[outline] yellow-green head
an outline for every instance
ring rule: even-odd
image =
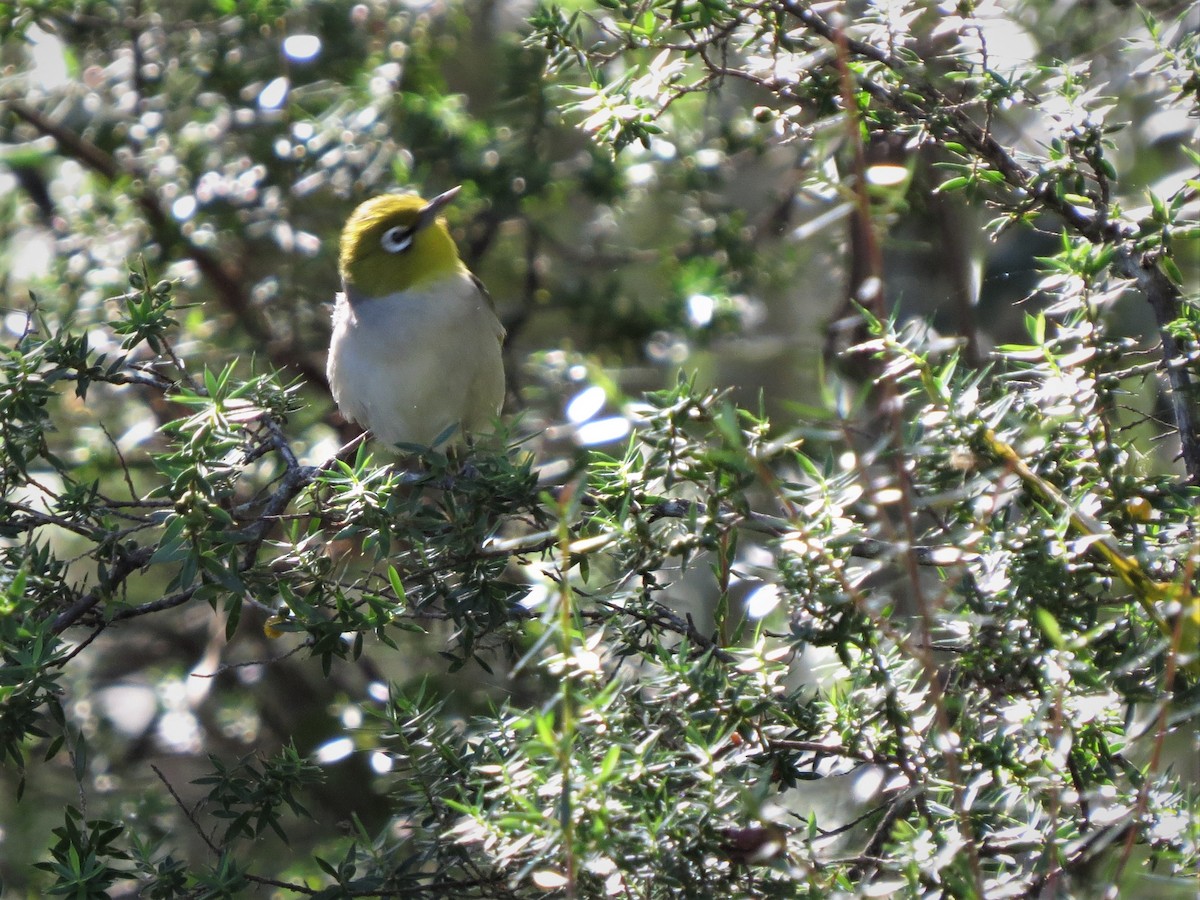
[[[339,267],[343,288],[352,301],[382,296],[435,282],[463,269],[456,246],[440,213],[460,190],[456,187],[428,201],[413,194],[388,194],[375,197],[359,205],[347,220],[341,235]]]

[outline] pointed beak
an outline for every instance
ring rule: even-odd
[[[461,186],[456,186],[435,197],[419,210],[413,232],[419,231],[432,224],[444,208],[452,202],[461,190]]]

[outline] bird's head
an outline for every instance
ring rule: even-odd
[[[352,212],[343,229],[340,242],[339,270],[344,289],[351,300],[383,296],[434,282],[460,270],[462,266],[456,246],[440,212],[457,194],[460,188],[456,187],[428,201],[413,194],[385,194],[363,202]]]

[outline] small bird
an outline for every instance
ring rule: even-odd
[[[365,201],[352,212],[341,234],[339,268],[343,291],[336,296],[327,372],[334,400],[345,417],[371,430],[378,439],[390,445],[404,443],[428,446],[455,425],[458,433],[486,431],[499,412],[506,392],[501,348],[505,333],[486,289],[462,261],[441,212],[460,191],[456,187],[427,201],[413,194],[385,194]]]

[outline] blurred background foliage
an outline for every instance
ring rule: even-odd
[[[0,4],[0,274],[7,367],[4,412],[5,767],[0,773],[0,876],[15,896],[86,882],[79,895],[215,896],[342,884],[346,896],[421,890],[428,896],[855,894],[867,874],[896,889],[971,897],[987,857],[990,891],[1056,891],[1054,879],[1110,872],[1097,849],[1133,833],[1162,870],[1162,896],[1184,896],[1196,838],[1193,677],[1179,706],[1156,706],[1177,656],[1126,596],[1113,618],[1095,611],[1122,590],[1111,563],[1090,558],[1062,508],[1041,524],[976,426],[985,421],[1129,540],[1154,579],[1190,581],[1194,494],[1184,484],[1153,308],[1036,203],[1004,194],[979,159],[864,92],[849,130],[838,45],[797,33],[797,9],[849,15],[855,39],[909,60],[1072,204],[1128,222],[1141,252],[1165,251],[1182,295],[1179,367],[1193,366],[1197,279],[1196,174],[1197,7],[1172,2],[779,4],[598,0],[594,3],[41,0]],[[339,448],[356,434],[334,412],[323,375],[340,224],[360,200],[410,187],[427,196],[463,184],[450,220],[466,261],[488,284],[508,330],[510,453],[483,451],[467,472],[436,451],[409,474]],[[862,540],[914,539],[929,532],[979,565],[917,572],[902,557],[846,575]],[[1121,744],[1161,711],[1184,746],[1172,780]],[[923,506],[898,509],[887,397],[911,403],[902,441]],[[1089,785],[1137,770],[1103,798],[1119,818],[1138,804],[1147,830],[1106,832],[1088,817]],[[1005,726],[1045,749],[1077,725],[1077,755],[1018,768]],[[954,799],[917,792],[918,773],[942,752]],[[126,877],[84,879],[68,850],[86,845]],[[980,727],[962,760],[941,742],[961,716]],[[948,609],[936,628],[910,626],[924,589]],[[994,805],[956,840],[939,830],[971,817],[963,790]],[[551,776],[579,753],[578,795]],[[1054,818],[1058,803],[1084,807],[1078,834]],[[931,649],[963,656],[932,679]],[[884,68],[853,57],[853,77],[869,82]],[[1070,853],[1039,842],[1058,827]],[[885,272],[879,298],[862,287]]]

